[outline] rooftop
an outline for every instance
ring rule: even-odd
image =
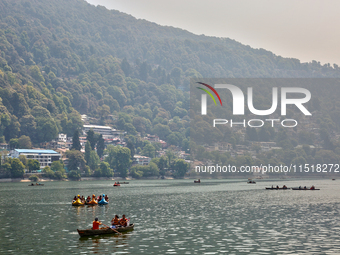
[[[109,126],[105,126],[95,125],[83,125],[84,128],[90,128],[105,129],[113,129]]]
[[[33,149],[16,149],[14,150],[20,153],[33,153],[48,154],[59,154],[55,151],[53,150],[49,150]]]

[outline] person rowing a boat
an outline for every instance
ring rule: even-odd
[[[93,221],[93,225],[92,229],[94,230],[99,229],[99,225],[103,224],[98,220],[97,216],[95,219],[95,221]]]
[[[313,190],[315,189],[315,186],[313,184],[310,189]]]

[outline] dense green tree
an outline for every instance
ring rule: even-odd
[[[53,161],[51,165],[51,169],[53,172],[57,172],[57,171],[61,172],[65,172],[64,165],[62,161],[54,161],[54,163]]]
[[[32,145],[30,137],[25,135],[22,135],[18,140],[18,148],[23,149],[31,149],[32,147]]]
[[[81,175],[78,171],[74,170],[73,170],[69,172],[67,176],[68,176],[69,179],[74,180],[79,180],[81,179]]]
[[[44,167],[43,171],[42,171],[46,176],[47,177],[51,179],[54,179],[55,178],[55,174],[51,169],[49,166],[45,166],[47,167]]]
[[[10,138],[9,145],[10,149],[15,149],[19,148],[19,142],[17,138],[12,138],[11,140]]]
[[[41,169],[40,168],[40,164],[38,160],[28,159],[27,164],[27,166],[30,172],[37,170]]]
[[[112,177],[113,175],[113,171],[110,167],[109,163],[105,162],[101,162],[100,164],[100,168],[101,174],[103,177]]]
[[[15,158],[11,160],[11,174],[12,178],[22,178],[24,174],[24,170],[25,166],[23,164],[19,159]]]
[[[90,144],[91,145],[91,149],[94,150],[95,148],[96,143],[97,143],[94,131],[91,128],[87,133],[87,140]]]
[[[77,129],[74,133],[72,143],[72,149],[74,149],[80,151],[82,147],[80,143],[79,136],[79,132]]]
[[[87,164],[89,164],[91,152],[92,150],[91,145],[89,141],[87,141],[85,145],[85,153],[84,157]]]
[[[39,177],[36,175],[31,175],[29,178],[30,181],[34,182],[38,182],[39,181]]]
[[[151,143],[147,143],[149,144],[145,145],[142,151],[142,155],[145,156],[152,158],[156,157],[155,156],[155,148]]]
[[[68,164],[68,170],[70,171],[74,170],[79,172],[80,173],[84,170],[85,166],[85,160],[82,152],[81,152],[77,150],[70,150],[66,152],[66,155],[69,161]]]
[[[189,168],[189,164],[182,159],[177,159],[174,163],[174,176],[177,178],[183,178],[186,173],[187,172]]]
[[[101,133],[98,139],[97,146],[97,153],[100,158],[102,157],[104,152],[105,146],[105,142]]]
[[[27,159],[25,155],[19,155],[19,159],[23,164],[25,167],[27,164]]]
[[[91,170],[96,170],[94,169],[98,168],[99,162],[100,164],[100,159],[97,153],[95,152],[97,151],[92,150],[90,153],[88,164],[88,166],[89,166]]]
[[[108,145],[107,150],[108,155],[105,159],[110,165],[111,168],[118,172],[120,176],[124,178],[127,176],[128,170],[131,164],[131,156],[129,148],[124,147]]]

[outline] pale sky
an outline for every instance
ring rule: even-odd
[[[263,48],[283,57],[291,57],[299,59],[303,62],[309,62],[313,60],[319,61],[323,64],[327,63],[340,65],[340,0],[335,0],[85,0],[91,4],[104,6],[109,9],[113,9],[130,14],[136,18],[143,19],[162,25],[172,26],[184,29],[195,34],[230,38],[254,48]]]

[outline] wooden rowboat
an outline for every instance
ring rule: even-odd
[[[266,190],[288,190],[291,188],[280,188],[272,187],[274,188],[268,187],[270,188],[266,187]]]
[[[319,189],[313,188],[315,189],[308,188],[304,189],[304,188],[299,189],[301,188],[292,188],[292,190],[321,190]]]
[[[81,237],[99,235],[113,234],[117,234],[117,232],[116,231],[121,233],[123,232],[132,231],[134,228],[134,224],[130,224],[129,226],[125,227],[119,227],[114,229],[108,228],[104,228],[96,230],[91,229],[81,230],[77,229],[78,233],[80,236]]]

